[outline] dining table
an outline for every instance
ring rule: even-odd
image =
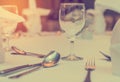
[[[9,77],[13,75],[5,76],[1,76],[0,74],[0,82],[43,82],[84,82],[87,72],[85,69],[85,64],[88,58],[94,57],[95,61],[95,65],[96,67],[94,71],[92,71],[91,76],[91,82],[120,82],[120,76],[117,76],[112,73],[112,62],[110,61],[106,61],[105,58],[99,51],[101,51],[109,55],[110,57],[110,51],[111,37],[111,33],[104,32],[106,33],[102,34],[93,34],[93,37],[90,39],[85,39],[78,37],[76,38],[74,48],[75,46],[75,50],[76,56],[83,57],[83,60],[75,61],[70,61],[60,60],[56,66],[48,68],[41,68],[38,70],[31,73],[25,75],[19,78],[10,79]],[[16,47],[25,51],[37,53],[46,55],[51,51],[53,50],[59,52],[61,57],[66,56],[68,55],[70,51],[69,49],[70,43],[66,37],[64,33],[59,34],[55,33],[51,33],[45,34],[45,33],[42,35],[24,36],[18,37],[20,38],[15,38],[10,40],[10,46],[16,46]],[[5,52],[5,59],[4,63],[0,63],[0,70],[2,70],[13,67],[22,65],[39,63],[43,61],[44,58],[40,58],[33,56],[15,55],[14,55],[9,52]],[[13,74],[14,75],[18,74],[22,72],[27,71],[26,70]]]

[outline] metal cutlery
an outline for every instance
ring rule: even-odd
[[[35,71],[39,70],[39,68],[44,67],[42,68],[47,68],[52,67],[56,65],[57,65],[58,62],[60,58],[60,54],[54,51],[53,51],[49,53],[44,59],[41,63],[41,65],[33,68],[31,69],[16,75],[10,76],[9,78],[13,79],[14,78],[18,78],[25,75]]]
[[[15,73],[23,70],[26,69],[32,68],[37,66],[41,66],[41,63],[37,63],[35,64],[29,64],[18,66],[15,67],[2,70],[0,70],[0,76],[7,76]]]
[[[0,76],[7,76],[22,71],[22,70],[26,70],[27,69],[27,70],[35,67],[40,67],[40,66],[48,67],[52,65],[53,66],[51,63],[53,63],[54,65],[57,64],[58,60],[60,59],[60,54],[57,52],[56,51],[52,51],[47,54],[44,59],[43,62],[37,63],[36,64],[26,64],[26,65],[16,66],[16,67],[8,68],[8,69],[0,70]],[[43,62],[45,62],[43,63]],[[44,64],[44,65],[43,65]]]
[[[95,70],[96,66],[95,65],[95,59],[93,57],[92,59],[88,59],[85,65],[85,69],[87,72],[86,78],[85,78],[84,82],[91,82],[91,72]]]
[[[111,57],[107,54],[103,53],[105,52],[99,51],[106,59],[104,60],[109,61],[111,61]]]
[[[14,46],[11,47],[11,49],[15,52],[10,54],[17,55],[30,56],[35,56],[40,58],[44,58],[46,56],[42,54],[33,53],[31,52],[27,52],[23,50],[21,50]]]

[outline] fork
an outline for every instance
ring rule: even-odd
[[[91,82],[91,72],[95,70],[96,66],[95,65],[95,59],[93,58],[89,59],[88,59],[85,65],[85,69],[87,72],[86,78],[85,78],[84,82]]]

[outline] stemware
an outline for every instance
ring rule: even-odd
[[[5,51],[10,51],[10,45],[9,41],[13,32],[15,31],[17,24],[17,22],[9,20],[10,19],[3,19],[5,18],[1,19],[2,23],[1,27],[2,25],[1,31],[2,29],[2,33],[4,45],[3,45],[5,49]],[[13,5],[2,5],[1,7],[6,10],[12,13],[17,14],[18,14],[18,11],[17,6]]]
[[[59,21],[61,29],[66,33],[66,36],[70,42],[71,46],[70,44],[70,52],[68,56],[64,57],[63,57],[60,59],[67,60],[71,60],[69,61],[77,60],[81,60],[84,58],[76,56],[74,52],[74,45],[75,39],[77,34],[79,33],[79,34],[83,31],[85,22],[85,5],[82,3],[62,3],[60,4],[59,17]]]

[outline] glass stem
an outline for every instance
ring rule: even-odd
[[[70,41],[70,55],[74,55],[75,54],[74,51],[74,41]]]

